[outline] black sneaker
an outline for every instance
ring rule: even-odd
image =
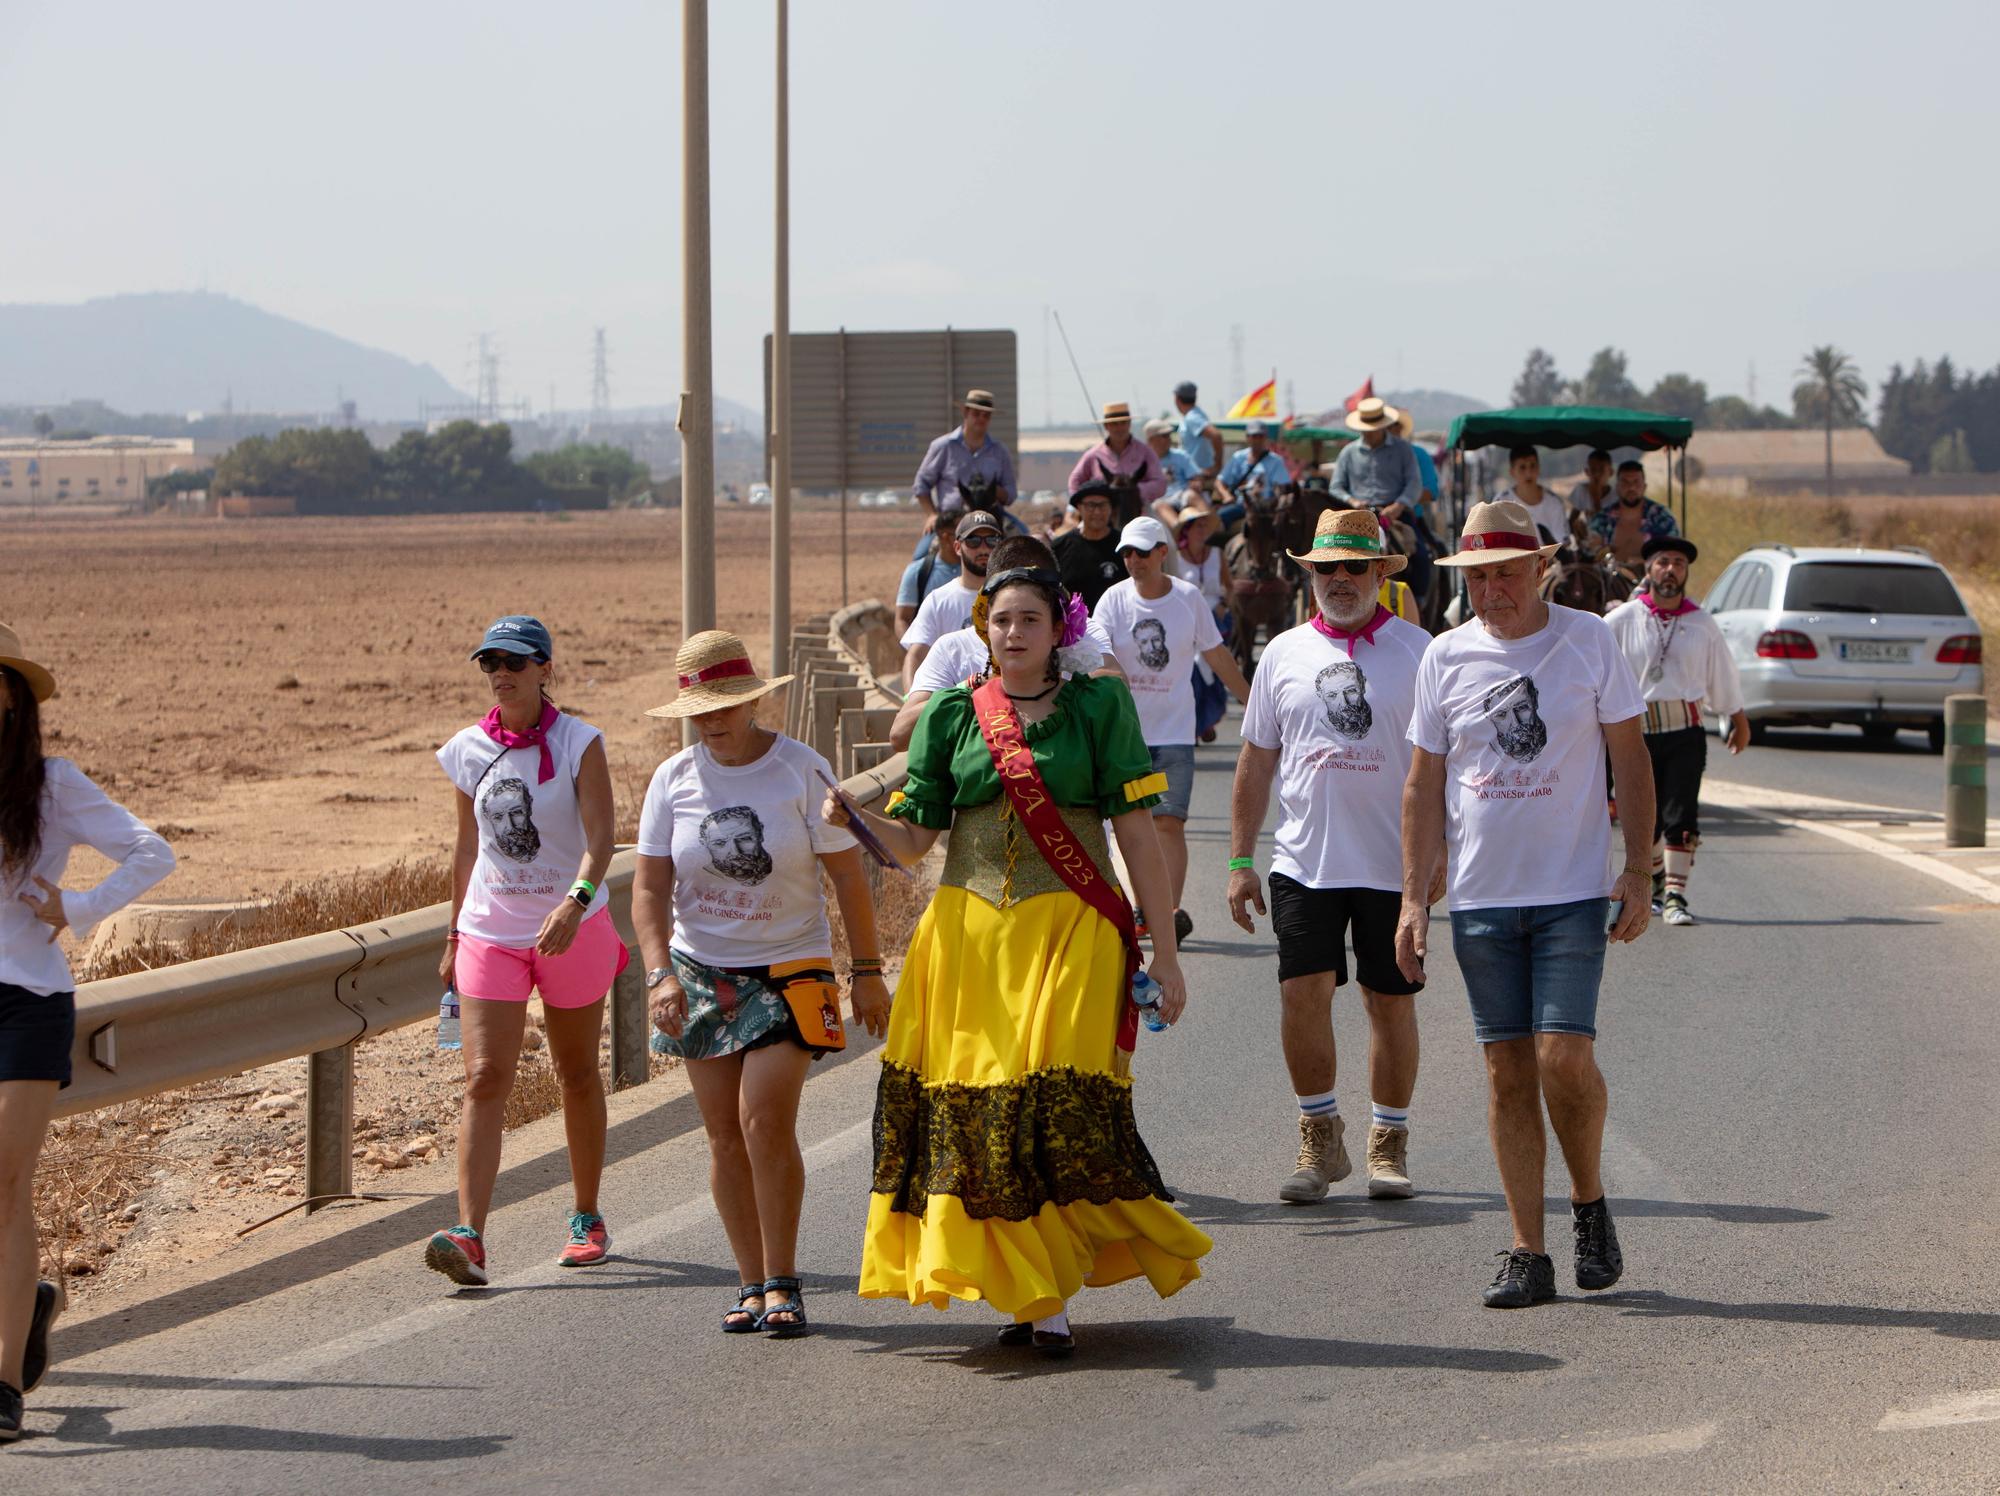
[[[1601,1290],[1613,1286],[1623,1274],[1623,1259],[1613,1222],[1604,1197],[1593,1202],[1572,1205],[1575,1240],[1575,1279],[1578,1287],[1587,1290]]]
[[[1176,909],[1174,913],[1174,925],[1177,945],[1186,940],[1193,930],[1193,922],[1190,915],[1183,909]]]
[[[1483,1302],[1487,1308],[1518,1308],[1552,1300],[1556,1297],[1553,1263],[1549,1256],[1518,1248],[1498,1255],[1504,1259],[1491,1286],[1483,1292]]]
[[[28,1334],[24,1351],[22,1393],[32,1392],[42,1379],[48,1364],[48,1338],[50,1327],[56,1313],[60,1291],[57,1284],[49,1280],[38,1280]]]
[[[22,1436],[24,1411],[22,1393],[9,1384],[0,1381],[0,1443],[18,1441]]]

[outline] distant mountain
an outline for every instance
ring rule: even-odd
[[[354,402],[362,420],[416,419],[421,403],[463,403],[467,399],[431,366],[362,345],[223,295],[190,292],[119,295],[73,304],[0,304],[0,404],[44,404],[91,398],[122,411],[182,413],[218,409],[227,394],[238,411],[317,412],[333,410],[338,395]]]
[[[1407,391],[1388,391],[1382,397],[1395,407],[1411,412],[1417,428],[1423,430],[1449,431],[1450,423],[1460,415],[1493,409],[1490,403],[1449,391],[1418,389]]]

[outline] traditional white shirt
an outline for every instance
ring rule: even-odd
[[[1727,718],[1744,708],[1740,680],[1726,640],[1712,615],[1689,602],[1676,614],[1657,613],[1643,596],[1636,596],[1607,613],[1606,619],[1648,705],[1660,702],[1699,703],[1707,713]]]

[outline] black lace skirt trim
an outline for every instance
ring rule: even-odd
[[[895,1211],[922,1216],[931,1194],[955,1196],[970,1217],[1025,1221],[1045,1205],[1144,1199],[1172,1200],[1139,1133],[1133,1112],[1131,1086],[1112,1076],[1060,1066],[988,1087],[955,1083],[926,1086],[918,1072],[890,1062],[882,1067],[874,1121],[874,1193],[891,1195]]]

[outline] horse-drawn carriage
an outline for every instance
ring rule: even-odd
[[[1668,450],[1666,507],[1672,510],[1676,463],[1672,454],[1684,450],[1693,430],[1691,419],[1612,407],[1549,406],[1516,408],[1465,414],[1453,421],[1448,444],[1452,473],[1450,507],[1452,534],[1461,530],[1470,499],[1466,454],[1485,448],[1533,447]],[[1584,528],[1578,533],[1553,537],[1562,546],[1544,584],[1544,597],[1562,605],[1600,613],[1630,596],[1638,578]],[[1687,490],[1682,470],[1680,518],[1683,533],[1687,528]]]

